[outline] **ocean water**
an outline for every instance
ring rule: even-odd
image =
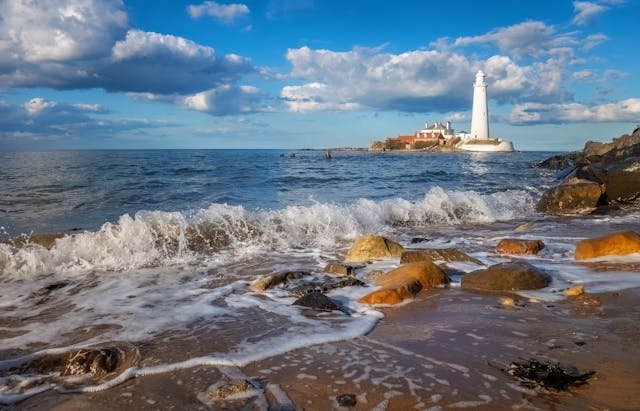
[[[330,261],[341,260],[356,236],[372,233],[383,234],[413,248],[457,247],[487,265],[508,260],[492,252],[501,237],[541,238],[547,246],[537,257],[525,257],[554,277],[550,288],[524,295],[553,301],[570,284],[587,284],[593,292],[640,286],[639,272],[625,269],[603,273],[573,261],[573,251],[578,240],[618,229],[640,227],[640,213],[629,212],[583,217],[549,217],[537,213],[534,206],[544,190],[558,182],[554,172],[538,168],[534,164],[556,153],[530,152],[495,154],[465,154],[333,152],[333,159],[325,159],[322,151],[234,150],[0,152],[0,324],[0,403],[11,403],[48,389],[100,391],[129,378],[204,364],[239,366],[309,345],[358,337],[370,331],[382,317],[382,312],[357,303],[357,299],[370,291],[372,287],[345,287],[329,292],[350,314],[312,315],[290,304],[296,299],[286,287],[277,287],[264,294],[250,292],[247,285],[258,276],[281,270],[308,270],[310,280],[322,281],[322,268]],[[73,382],[57,373],[21,367],[43,356],[66,352],[74,348],[112,344],[160,344],[177,336],[184,339],[212,336],[218,343],[196,354],[175,355],[156,364],[127,368],[114,380]],[[29,241],[29,237],[52,232],[58,237],[50,249]],[[364,281],[369,270],[394,268],[397,260],[375,262],[358,273]],[[475,264],[458,264],[453,267],[465,273],[482,267]],[[640,256],[630,256],[617,262],[637,264]],[[452,287],[458,286],[460,277],[454,277]]]

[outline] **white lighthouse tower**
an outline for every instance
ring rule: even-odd
[[[474,86],[471,129],[471,135],[473,139],[485,140],[489,140],[489,124],[488,113],[487,90],[487,84],[485,80],[485,73],[481,70],[479,70],[476,75]]]

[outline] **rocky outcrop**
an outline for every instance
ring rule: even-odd
[[[602,205],[627,207],[631,206],[636,207],[640,206],[640,127],[630,135],[624,135],[608,143],[593,142],[589,140],[581,152],[576,152],[550,158],[539,164],[542,167],[553,169],[566,168],[574,168],[572,172],[563,174],[565,181],[560,186],[552,188],[546,192],[538,205],[538,211],[558,214],[581,213]],[[601,195],[594,206],[593,200],[597,194],[595,186],[588,188],[583,182],[588,181],[600,185]],[[580,183],[576,185],[575,179],[579,179]],[[578,205],[573,209],[573,204]]]
[[[429,261],[416,262],[404,264],[376,280],[376,284],[381,288],[362,297],[359,302],[371,305],[393,305],[398,304],[408,299],[413,299],[415,295],[425,288],[431,288],[443,285],[448,284],[449,280],[443,270],[433,263]]]
[[[538,211],[553,214],[584,214],[592,212],[597,206],[601,204],[601,199],[603,195],[603,187],[596,182],[574,178],[566,182],[545,192],[542,196],[536,207]]]
[[[310,274],[303,271],[283,271],[264,276],[261,276],[250,284],[249,288],[255,292],[264,292],[269,289],[277,285],[282,284],[286,284],[291,281],[299,279],[306,275]]]
[[[471,272],[462,277],[461,285],[463,289],[487,291],[504,291],[531,290],[543,288],[549,285],[552,279],[549,276],[532,265],[525,262],[508,262],[494,265],[484,269]]]
[[[482,264],[480,261],[454,248],[446,248],[444,249],[433,249],[409,250],[402,253],[400,262],[401,264],[424,261],[467,262],[471,262],[477,264]]]
[[[541,251],[544,247],[544,243],[540,240],[530,240],[520,239],[506,238],[501,240],[497,245],[496,252],[500,254],[525,255],[534,255]]]
[[[399,244],[382,236],[374,235],[365,235],[356,239],[345,259],[345,262],[351,262],[360,263],[387,257],[398,257],[406,250]]]
[[[629,230],[614,233],[603,236],[583,240],[579,242],[576,247],[575,256],[575,260],[582,260],[611,255],[626,255],[634,253],[640,253],[640,235],[633,231]]]

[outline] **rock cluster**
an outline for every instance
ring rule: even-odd
[[[600,206],[629,206],[638,207],[640,203],[640,127],[630,135],[624,135],[615,139],[611,143],[587,142],[582,152],[575,152],[564,155],[551,157],[538,165],[542,167],[557,170],[563,170],[560,174],[564,175],[564,181],[560,185],[545,192],[537,206],[538,211],[554,214],[577,214],[591,212]]]

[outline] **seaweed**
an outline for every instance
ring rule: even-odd
[[[568,367],[564,369],[558,364],[545,363],[534,359],[530,359],[522,362],[512,362],[506,371],[510,375],[519,379],[522,383],[531,388],[541,387],[547,389],[552,389],[558,391],[564,391],[573,386],[580,386],[586,384],[591,377],[595,374],[595,371],[590,371],[583,373],[579,373],[575,367]]]

